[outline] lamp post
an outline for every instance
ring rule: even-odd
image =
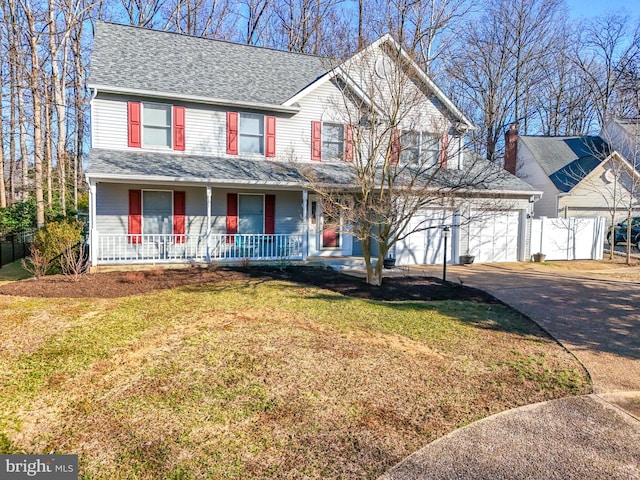
[[[443,282],[447,281],[446,280],[446,276],[447,254],[447,247],[448,239],[451,235],[451,232],[449,227],[445,225],[442,232],[444,240],[444,251],[443,272]]]

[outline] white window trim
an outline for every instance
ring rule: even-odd
[[[145,192],[171,192],[171,231],[170,235],[174,234],[173,226],[174,210],[175,205],[174,194],[175,190],[157,189],[142,189],[141,200],[141,235],[145,235],[144,228],[144,196]],[[151,235],[164,235],[162,234],[148,234]]]
[[[239,231],[240,223],[240,215],[241,217],[240,208],[240,196],[262,196],[262,210],[263,208],[262,216],[262,220],[263,220],[262,224],[263,228],[262,227],[263,232],[262,235],[265,235],[264,231],[266,227],[266,209],[265,200],[266,194],[256,193],[238,193],[238,211],[237,215],[238,219],[238,229]],[[252,235],[250,234],[244,234],[238,231],[236,234],[243,235]]]
[[[432,165],[438,165],[440,153],[441,145],[441,139],[436,135],[426,131],[420,131],[408,129],[401,131],[400,139],[401,147],[400,157],[402,160],[402,156],[406,151],[402,145],[402,137],[406,134],[419,134],[418,145],[418,158],[415,160],[411,160],[410,163],[415,163],[420,160],[422,156],[426,151],[430,151],[432,149],[424,149],[426,143],[425,139],[434,139],[434,145],[437,146],[435,163],[434,161]]]
[[[344,123],[325,121],[321,121],[321,161],[333,161],[340,162],[344,161],[345,153],[345,131],[346,127]],[[329,126],[340,127],[342,128],[342,138],[340,142],[326,142],[326,136],[324,130],[325,125]],[[340,143],[341,146],[340,151],[340,156],[336,157],[326,157],[324,154],[324,148],[325,142],[328,143],[335,144]]]
[[[266,115],[258,113],[248,112],[238,112],[238,154],[259,157],[265,157],[266,153]],[[241,130],[241,116],[246,115],[262,116],[262,134],[258,135],[256,134],[244,134],[245,136],[253,138],[261,137],[261,148],[262,152],[243,152],[241,149],[241,138],[243,134]]]
[[[174,136],[173,127],[174,119],[173,104],[169,104],[156,102],[149,102],[141,101],[141,146],[146,149],[153,150],[173,150],[174,146]],[[169,133],[170,144],[169,146],[153,145],[146,145],[145,142],[144,128],[145,128],[145,105],[155,105],[163,107],[169,107]]]

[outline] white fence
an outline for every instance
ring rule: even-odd
[[[603,250],[605,234],[605,219],[601,217],[591,218],[552,218],[543,217],[531,221],[530,254],[542,253],[546,256],[546,260],[567,260],[590,259],[599,260],[603,258]]]

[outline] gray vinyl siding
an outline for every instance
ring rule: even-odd
[[[102,98],[98,97],[92,101],[92,148],[117,149],[126,149],[128,145],[127,116],[127,100],[122,98],[114,97],[110,97]]]
[[[536,190],[543,192],[542,198],[537,201],[534,205],[534,216],[537,218],[541,216],[553,217],[557,217],[557,206],[556,201],[558,190],[548,176],[542,169],[522,141],[517,143],[517,158],[516,167],[517,176],[531,185]]]
[[[264,195],[269,194],[275,195],[276,200],[275,207],[275,234],[303,234],[302,207],[302,193],[293,191],[253,190],[223,189],[214,189],[212,195],[212,233],[217,234],[226,234],[227,193],[258,194]]]
[[[97,210],[97,226],[99,234],[127,234],[128,225],[129,197],[129,190],[166,190],[185,191],[186,205],[186,235],[206,235],[206,187],[175,187],[156,185],[124,184],[115,184],[99,183],[96,190]],[[226,205],[227,193],[239,193],[272,194],[276,196],[275,221],[275,234],[303,234],[302,209],[302,193],[293,191],[274,191],[218,189],[212,189],[212,233],[226,234]]]
[[[98,183],[96,190],[96,221],[99,234],[111,235],[128,234],[129,190],[163,190],[184,191],[186,204],[185,216],[186,230],[187,235],[206,234],[206,192],[205,188],[189,187],[174,187],[162,185],[120,184]]]

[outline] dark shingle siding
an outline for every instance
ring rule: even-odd
[[[248,102],[272,104],[281,104],[328,71],[328,61],[319,57],[231,43],[102,22],[98,22],[90,69],[90,84],[137,90],[144,90],[173,94],[177,96],[186,95],[220,99],[232,102]]]

